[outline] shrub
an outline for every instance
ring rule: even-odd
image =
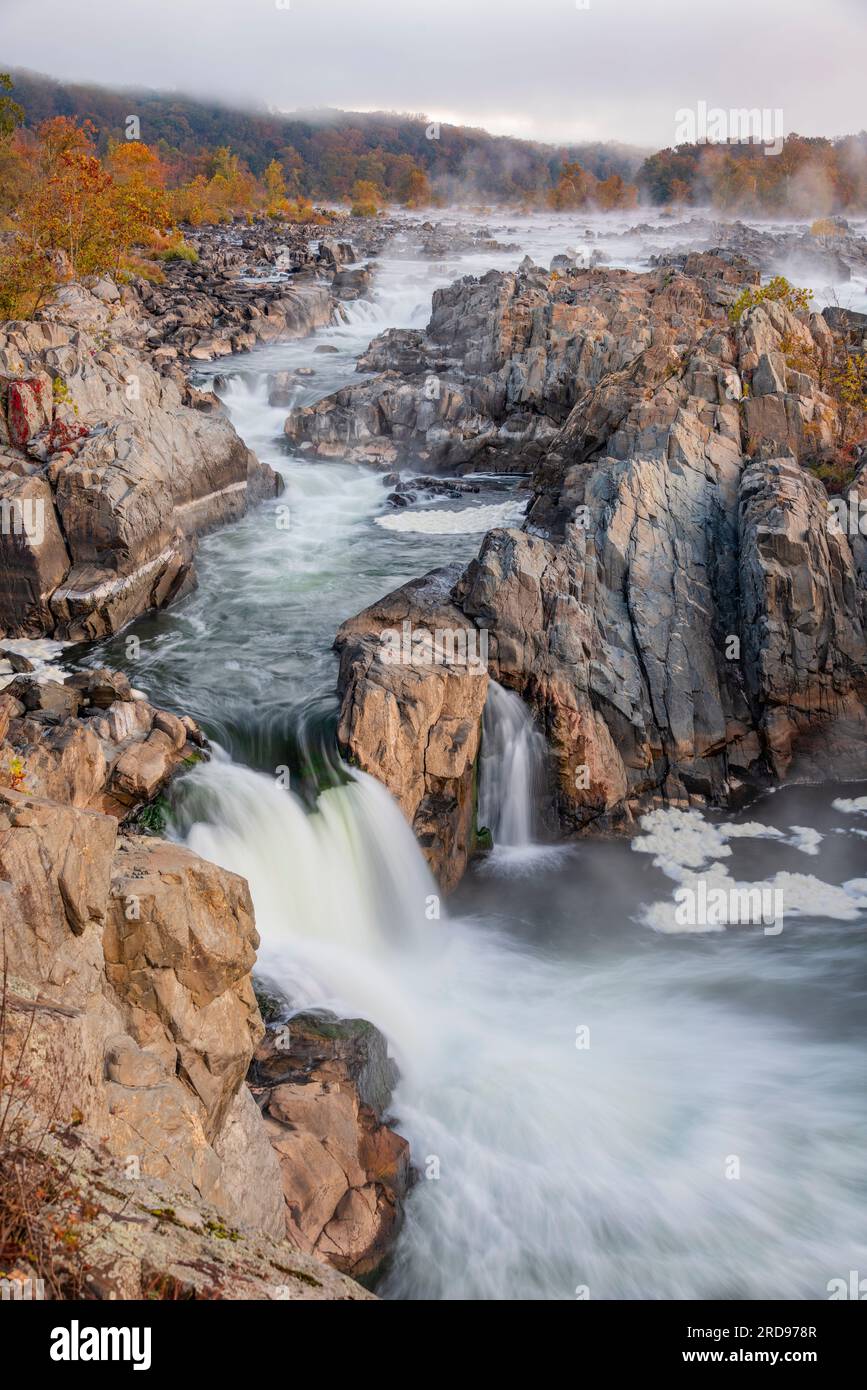
[[[199,254],[195,246],[188,242],[183,237],[179,237],[166,247],[158,252],[158,258],[165,262],[177,262],[181,261],[193,264],[199,263]]]
[[[781,303],[793,313],[808,312],[813,295],[809,289],[793,286],[785,277],[777,276],[771,279],[767,285],[759,287],[751,286],[744,289],[729,311],[729,319],[732,324],[737,324],[745,311],[759,304],[770,301]]]
[[[814,220],[810,227],[810,234],[817,237],[836,236],[842,235],[842,230],[832,218],[825,217]]]

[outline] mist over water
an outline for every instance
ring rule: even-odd
[[[828,1280],[867,1265],[864,1164],[867,1106],[863,1075],[865,915],[858,903],[865,862],[864,788],[789,788],[728,819],[662,820],[626,839],[549,843],[545,741],[518,696],[492,683],[484,718],[478,818],[495,842],[446,905],[397,806],[378,782],[341,766],[334,747],[336,661],[330,647],[341,620],[431,566],[476,554],[479,534],[385,529],[385,489],[377,473],[338,462],[308,462],[282,442],[284,411],[267,406],[267,372],[314,365],[316,377],[299,379],[297,405],[314,400],[354,377],[355,356],[385,325],[422,326],[435,285],[532,255],[542,263],[580,237],[587,219],[539,218],[491,228],[523,249],[431,266],[400,245],[379,261],[376,303],[349,305],[349,320],[304,342],[274,345],[215,367],[225,405],[246,442],[284,474],[285,495],[200,543],[199,590],[180,605],[134,625],[143,646],[134,681],[154,700],[198,717],[224,750],[184,781],[176,827],[195,850],[249,879],[261,938],[259,974],[300,1008],[319,1006],[368,1018],[385,1033],[401,1072],[392,1111],[420,1172],[394,1256],[378,1291],[391,1299],[571,1299],[586,1286],[592,1298],[824,1298]],[[800,903],[776,938],[751,925],[701,933],[664,930],[674,890],[696,866],[748,884],[787,874]],[[605,224],[616,264],[632,264],[615,219]],[[826,912],[838,892],[854,905],[850,915]],[[277,785],[275,769],[289,763],[290,787]],[[102,652],[122,664],[124,638]],[[479,508],[504,500],[481,489]],[[323,340],[339,347],[335,354],[313,354]],[[289,529],[276,523],[288,503]]]

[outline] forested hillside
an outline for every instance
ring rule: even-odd
[[[25,113],[25,124],[34,131],[44,121],[60,115],[94,123],[98,147],[104,152],[111,140],[123,139],[129,115],[139,118],[141,139],[159,152],[164,161],[179,168],[180,179],[196,174],[203,151],[226,146],[258,176],[274,158],[284,164],[293,193],[343,201],[358,180],[373,181],[384,194],[400,198],[400,187],[415,167],[422,171],[441,200],[467,199],[517,201],[542,196],[556,185],[563,163],[578,163],[594,180],[607,180],[612,174],[630,182],[641,163],[646,151],[610,142],[558,148],[505,137],[494,137],[482,130],[444,124],[434,128],[423,115],[326,111],[287,115],[236,110],[216,103],[152,91],[116,92],[98,86],[63,83],[34,73],[12,71],[16,96]]]

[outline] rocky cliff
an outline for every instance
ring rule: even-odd
[[[123,674],[97,669],[56,681],[19,674],[0,692],[0,907],[3,1058],[0,1085],[29,1123],[24,1134],[0,1127],[0,1160],[50,1177],[65,1170],[85,1219],[95,1251],[85,1264],[89,1295],[137,1297],[154,1283],[211,1297],[348,1298],[363,1296],[326,1267],[362,1276],[377,1270],[396,1232],[410,1171],[407,1144],[383,1122],[394,1078],[384,1041],[370,1025],[293,1019],[287,1007],[267,1036],[251,980],[258,942],[248,884],[178,845],[142,832],[143,810],[176,774],[207,756],[206,742],[194,722],[157,709],[134,694]],[[0,1208],[10,1198],[9,1175],[0,1174]],[[58,1135],[45,1152],[46,1124]],[[50,1266],[69,1271],[57,1251]],[[255,1056],[255,1091],[246,1083]]]
[[[191,233],[196,259],[166,262],[166,282],[158,286],[140,278],[120,287],[109,278],[63,285],[34,322],[6,323],[0,330],[0,562],[5,574],[0,599],[0,635],[94,639],[116,631],[145,610],[165,606],[195,582],[195,537],[242,516],[249,506],[280,491],[280,477],[243,444],[214,395],[189,385],[185,368],[274,340],[303,336],[343,313],[342,302],[367,292],[372,277],[345,236],[338,240],[328,226],[306,225],[279,233],[259,229],[207,228]],[[375,254],[395,228],[390,222],[367,228],[348,218],[345,226]]]
[[[278,476],[251,453],[222,413],[205,414],[184,404],[179,387],[127,344],[138,328],[134,305],[127,309],[111,282],[102,282],[92,291],[73,284],[61,290],[56,303],[35,322],[5,324],[0,338],[0,559],[6,576],[0,599],[0,628],[15,636],[51,635],[86,640],[113,632],[150,607],[162,607],[192,583],[195,536],[241,515],[252,501],[278,491]]]
[[[405,431],[386,431],[401,460],[419,449],[460,469],[468,460],[532,470],[532,498],[523,529],[491,532],[464,574],[404,587],[341,629],[341,739],[349,754],[392,789],[446,886],[460,877],[472,842],[470,791],[485,681],[455,673],[454,639],[468,621],[487,644],[487,671],[534,706],[552,752],[559,812],[566,828],[627,825],[651,804],[724,804],[773,778],[863,770],[867,676],[863,536],[836,521],[820,474],[856,458],[867,427],[834,389],[835,365],[850,350],[820,314],[798,313],[778,302],[757,303],[730,323],[729,310],[744,286],[755,285],[758,273],[727,253],[711,253],[645,274],[596,270],[549,274],[532,268],[460,282],[440,298],[427,332],[410,342],[387,334],[367,357],[390,362],[387,374],[338,394],[289,426],[323,441],[332,427],[385,432],[382,393],[414,402]],[[421,414],[426,371],[436,368],[448,401],[453,378],[470,444],[453,453]],[[397,662],[380,631],[397,623],[414,630],[450,629],[453,650],[434,660],[408,643]],[[856,501],[866,488],[864,468],[844,488]]]

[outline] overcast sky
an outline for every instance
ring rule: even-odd
[[[138,85],[290,111],[315,106],[424,112],[432,117],[482,126],[494,132],[559,142],[612,138],[655,147],[673,144],[676,110],[697,105],[782,109],[785,132],[837,135],[867,128],[864,74],[867,0],[568,0],[83,0],[0,0],[0,66],[22,66],[62,78],[122,86]]]

